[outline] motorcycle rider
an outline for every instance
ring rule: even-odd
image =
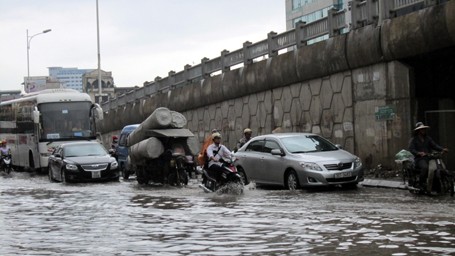
[[[207,156],[209,161],[208,166],[208,171],[209,175],[219,181],[224,170],[222,160],[223,157],[230,158],[231,154],[230,150],[225,146],[221,144],[221,134],[217,132],[212,134],[212,139],[213,143],[207,147]]]
[[[197,161],[200,166],[204,167],[206,159],[205,159],[208,146],[210,146],[213,142],[212,135],[215,133],[219,133],[218,129],[212,129],[211,134],[205,138],[203,145],[200,152],[197,157]]]
[[[117,160],[118,160],[117,150],[118,144],[118,138],[115,134],[113,137],[112,135],[111,149],[109,151],[113,157]]]
[[[427,135],[427,131],[430,127],[425,125],[421,122],[417,122],[414,130],[414,134],[410,141],[409,146],[409,150],[415,157],[414,161],[416,170],[420,170],[419,184],[421,188],[425,188],[426,180],[428,176],[429,162],[428,154],[429,154],[433,151],[444,152],[448,152],[448,149],[442,147],[435,142],[431,137]]]
[[[5,155],[9,155],[11,154],[11,150],[10,149],[7,145],[7,144],[6,140],[1,140],[0,143],[0,152],[2,156]]]
[[[4,163],[3,158],[5,156],[9,156],[11,155],[11,151],[7,144],[6,140],[0,140],[0,166],[3,168]]]
[[[251,139],[252,131],[250,128],[246,128],[245,130],[244,128],[243,134],[244,132],[244,136],[237,142],[237,146],[235,150],[236,152],[239,149],[246,143]]]

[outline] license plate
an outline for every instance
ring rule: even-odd
[[[92,178],[101,178],[101,171],[93,171],[92,174]]]
[[[336,178],[343,178],[350,177],[352,176],[352,172],[344,172],[340,173],[337,173],[333,176]]]

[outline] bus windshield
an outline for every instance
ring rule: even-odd
[[[91,102],[54,102],[52,103],[43,103],[38,106],[38,108],[41,114],[41,120],[40,124],[41,132],[40,141],[49,140],[76,139],[87,138],[95,136],[93,131],[91,128],[90,118]]]

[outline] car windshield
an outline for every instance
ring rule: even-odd
[[[287,137],[281,138],[281,140],[287,150],[292,153],[306,153],[310,152],[329,151],[339,150],[335,145],[323,138],[319,136],[315,135],[306,135],[304,136],[297,136]]]
[[[83,145],[73,145],[65,147],[64,152],[64,156],[67,157],[91,156],[100,156],[108,154],[106,150],[99,144],[85,144]]]

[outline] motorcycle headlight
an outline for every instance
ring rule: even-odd
[[[78,170],[78,169],[77,165],[73,164],[66,164],[66,169],[69,170],[74,171]]]
[[[362,165],[361,159],[358,157],[357,157],[354,162],[354,169],[361,167]]]
[[[115,169],[118,168],[118,162],[117,161],[113,161],[112,163],[111,161],[110,167],[111,169]]]
[[[319,171],[323,171],[321,167],[315,163],[311,162],[300,162],[300,167],[301,165],[304,169],[308,170]]]
[[[174,159],[171,159],[169,163],[169,165],[171,168],[175,168],[176,162]]]

